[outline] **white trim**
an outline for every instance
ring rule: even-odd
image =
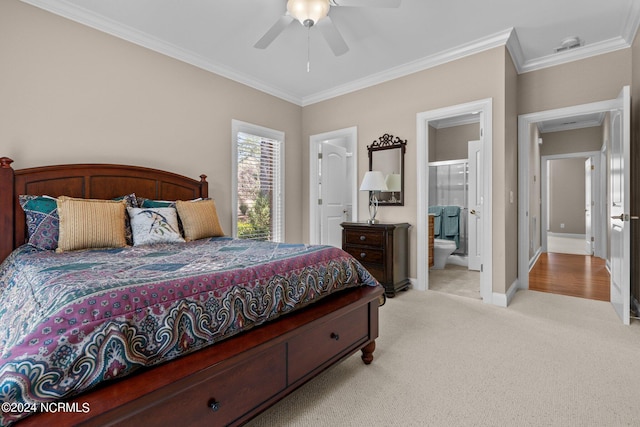
[[[506,46],[511,56],[518,74],[533,71],[630,47],[640,26],[640,2],[632,1],[623,30],[623,36],[558,53],[526,61],[521,46],[514,28],[509,28],[491,35],[458,46],[336,87],[307,96],[300,96],[256,78],[234,70],[201,55],[187,50],[115,21],[64,0],[20,0],[26,3],[146,48],[219,75],[300,106],[306,106],[336,97],[453,61],[500,46]]]
[[[535,263],[536,263],[543,252],[542,247],[540,247],[531,259],[529,263],[529,271],[534,267]]]
[[[232,210],[232,236],[237,238],[237,184],[237,133],[241,132],[266,138],[279,141],[281,142],[280,151],[281,162],[276,184],[276,193],[274,197],[282,206],[280,218],[277,219],[279,223],[278,227],[281,231],[279,236],[275,236],[274,241],[285,242],[286,221],[285,216],[286,208],[285,197],[286,193],[285,166],[285,133],[280,131],[249,123],[234,119],[232,119],[232,130],[231,134],[232,140],[232,160],[231,158],[232,174],[231,180],[232,186],[232,198],[231,202]]]
[[[519,284],[522,289],[528,289],[529,275],[529,176],[529,166],[530,126],[542,121],[556,119],[565,118],[611,110],[616,107],[616,100],[608,100],[544,111],[520,115],[518,119],[518,274]]]
[[[317,178],[319,174],[318,167],[318,156],[320,144],[328,140],[340,138],[346,138],[349,142],[349,152],[352,153],[349,162],[353,172],[352,175],[353,179],[352,186],[353,189],[351,197],[352,203],[352,221],[356,221],[358,217],[358,161],[357,138],[357,126],[337,130],[309,136],[309,240],[310,244],[319,244],[321,240],[320,230],[313,225],[318,223],[318,206],[317,201],[319,197],[318,192],[318,182]]]
[[[539,123],[538,127],[540,134],[555,132],[560,131],[573,130],[591,127],[601,126],[604,120],[605,114],[600,112],[597,117],[589,120],[579,120],[574,123],[566,124],[555,124]]]
[[[447,63],[500,46],[504,46],[512,33],[513,29],[509,29],[499,32],[436,54],[432,55],[359,79],[303,98],[301,106],[306,106],[369,87]]]
[[[428,213],[429,165],[428,152],[429,136],[428,127],[430,121],[466,114],[476,111],[480,111],[480,126],[483,131],[483,149],[484,153],[483,166],[483,187],[484,196],[483,213],[484,217],[483,226],[483,236],[492,236],[492,150],[493,139],[492,128],[492,98],[481,100],[420,113],[417,114],[417,222],[416,226],[417,240],[417,282],[414,289],[423,290],[429,289],[428,264],[428,247],[427,242],[428,230],[427,217]],[[493,303],[494,295],[492,291],[492,262],[493,258],[492,241],[491,237],[485,237],[482,243],[482,258],[483,270],[480,275],[480,292],[484,303]]]
[[[507,307],[513,299],[516,293],[519,288],[519,284],[517,278],[511,285],[505,294],[499,293],[493,293],[492,301],[493,305],[501,307]]]
[[[585,239],[586,235],[585,234],[571,233],[563,233],[551,232],[547,232],[548,235],[560,237],[570,238],[581,239]]]
[[[617,37],[611,39],[586,45],[581,47],[532,59],[520,64],[516,67],[519,71],[519,74],[538,70],[555,66],[600,55],[631,47],[631,43],[621,37]]]

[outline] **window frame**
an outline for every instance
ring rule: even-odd
[[[237,239],[238,233],[238,133],[244,133],[272,140],[278,141],[278,156],[280,160],[276,168],[276,175],[273,182],[274,186],[273,196],[272,215],[273,226],[272,241],[279,242],[285,241],[285,174],[285,133],[280,131],[234,119],[232,119],[232,198],[231,202],[232,210],[232,236]],[[277,202],[278,206],[274,206]]]

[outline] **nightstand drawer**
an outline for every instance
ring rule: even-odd
[[[346,243],[349,244],[364,245],[372,247],[378,247],[382,248],[384,241],[384,234],[376,230],[361,230],[353,229],[351,230],[346,230]]]
[[[384,251],[381,249],[374,249],[362,247],[346,246],[344,250],[350,254],[359,261],[363,263],[371,263],[382,264],[384,259]]]

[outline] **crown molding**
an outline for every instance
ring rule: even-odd
[[[414,61],[323,91],[304,97],[297,96],[287,91],[212,61],[202,56],[156,38],[150,35],[101,16],[63,0],[20,0],[23,2],[159,53],[221,76],[297,105],[306,106],[412,74],[500,46],[506,46],[518,74],[546,68],[631,47],[640,26],[640,1],[632,1],[625,23],[622,36],[601,42],[590,44],[574,49],[529,60],[525,59],[515,28],[511,28],[427,57]]]
[[[542,121],[537,123],[538,130],[542,134],[562,131],[582,129],[585,128],[602,126],[605,116],[604,111],[599,113],[595,114],[595,116],[587,120],[581,120],[574,123],[558,123],[548,122]]]
[[[23,2],[65,18],[108,34],[196,67],[216,74],[295,104],[301,106],[302,99],[287,92],[254,78],[230,69],[220,64],[215,63],[204,57],[156,38],[150,35],[94,13],[63,0],[20,0]]]
[[[631,44],[621,37],[618,37],[600,42],[590,44],[570,50],[552,54],[526,61],[519,66],[519,74],[534,71],[559,65],[619,50],[631,47]]]
[[[338,86],[328,90],[319,92],[310,96],[304,97],[302,101],[302,106],[306,106],[369,87],[402,77],[478,53],[497,47],[505,45],[512,32],[511,28],[451,49],[377,73],[368,76],[343,85]]]

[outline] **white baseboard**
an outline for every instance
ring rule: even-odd
[[[492,304],[498,306],[503,307],[507,307],[512,300],[519,287],[519,282],[517,278],[509,288],[505,294],[493,292],[492,297]]]
[[[587,235],[583,234],[561,233],[554,232],[547,232],[548,235],[552,236],[570,238],[580,239],[585,240]]]

